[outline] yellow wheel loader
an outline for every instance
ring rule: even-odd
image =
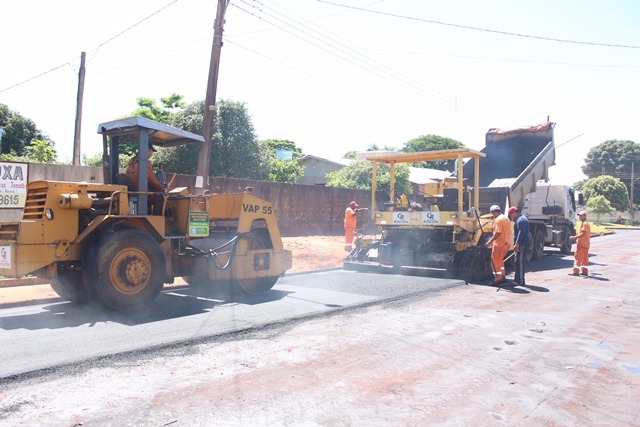
[[[22,220],[0,223],[0,251],[3,255],[0,274],[11,279],[31,275],[50,283],[54,291],[64,298],[80,304],[96,299],[117,311],[135,311],[151,306],[165,284],[173,283],[176,277],[183,277],[188,284],[213,287],[231,283],[250,293],[262,293],[270,290],[281,275],[292,266],[291,251],[284,250],[274,210],[271,204],[247,191],[229,194],[190,194],[188,188],[175,188],[164,194],[133,190],[147,188],[147,174],[140,173],[136,187],[119,171],[119,144],[126,140],[138,142],[140,153],[146,153],[150,144],[161,147],[204,143],[203,137],[151,120],[136,116],[100,124],[97,131],[103,136],[104,184],[83,182],[39,181],[29,182]],[[140,156],[139,170],[146,171],[148,166],[147,156]],[[151,209],[151,199],[162,201]]]

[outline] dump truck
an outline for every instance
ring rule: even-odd
[[[538,259],[543,256],[545,246],[559,247],[562,254],[571,254],[572,242],[569,237],[575,234],[575,221],[576,211],[575,192],[570,186],[548,183],[548,169],[555,164],[554,122],[547,122],[537,125],[505,130],[494,128],[489,130],[486,135],[485,147],[481,150],[485,155],[479,162],[480,172],[478,180],[471,179],[468,185],[478,185],[480,189],[480,212],[486,213],[491,205],[499,205],[505,213],[510,206],[517,206],[529,220],[532,237],[532,245],[526,253],[527,260]],[[467,162],[464,167],[466,176],[473,176],[475,165]]]
[[[557,247],[562,254],[571,254],[573,241],[569,238],[576,234],[577,201],[582,203],[581,194],[577,195],[573,188],[568,185],[539,182],[536,187],[536,191],[526,194],[522,207],[522,212],[529,219],[532,235],[532,247],[530,259],[538,259],[543,256],[545,247]]]
[[[355,247],[344,261],[344,269],[366,271],[391,271],[414,275],[417,271],[472,280],[479,280],[491,277],[490,250],[484,247],[492,232],[493,219],[489,212],[490,205],[499,205],[504,213],[511,206],[518,206],[527,214],[526,201],[538,194],[538,182],[548,180],[548,169],[555,163],[555,147],[553,137],[554,124],[548,121],[540,125],[506,130],[492,128],[486,134],[485,147],[480,151],[465,149],[430,151],[418,153],[380,153],[364,156],[373,163],[373,178],[372,198],[375,202],[377,162],[390,163],[392,180],[389,201],[373,210],[372,218],[381,237],[358,236]],[[403,195],[395,197],[393,189],[395,164],[403,162],[416,162],[456,159],[456,170],[450,177],[430,183],[418,185],[417,196]],[[555,213],[558,208],[544,208],[545,214],[529,216],[535,245],[526,254],[528,259],[541,257],[545,242],[559,245],[564,254],[572,246],[568,237],[576,233],[570,222],[548,212]],[[573,212],[569,210],[566,215],[569,219]]]
[[[192,194],[187,187],[172,188],[166,194],[154,193],[161,198],[160,206],[150,210],[151,192],[133,190],[147,188],[147,174],[140,172],[137,187],[123,174],[119,163],[120,145],[126,141],[136,141],[140,153],[146,153],[150,144],[161,148],[185,144],[203,144],[204,137],[145,118],[136,116],[103,123],[97,126],[103,140],[104,183],[70,182],[41,180],[28,182],[26,200],[21,221],[0,222],[0,250],[3,255],[0,274],[15,281],[4,282],[2,286],[14,286],[27,276],[49,283],[54,291],[63,298],[78,303],[86,303],[95,299],[117,311],[134,311],[150,307],[165,285],[182,276],[188,285],[212,287],[230,284],[250,293],[268,292],[292,264],[292,253],[284,249],[274,209],[271,203],[256,196],[248,189],[242,192],[225,194]],[[147,170],[148,160],[144,155],[139,158],[141,171]]]

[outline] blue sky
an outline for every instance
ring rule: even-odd
[[[608,139],[628,139],[640,143],[638,115],[640,56],[640,2],[633,0],[540,0],[536,1],[488,0],[325,0],[232,0],[227,11],[217,97],[246,103],[259,138],[291,139],[307,154],[337,158],[349,150],[365,150],[370,144],[398,147],[419,135],[434,134],[455,138],[471,148],[482,149],[488,128],[506,128],[543,123],[548,115],[556,124],[557,162],[550,172],[553,183],[571,183],[582,178],[580,167],[589,149]],[[82,127],[82,153],[91,155],[101,151],[97,125],[134,111],[137,97],[159,98],[177,91],[189,102],[204,99],[217,0],[111,0],[100,7],[98,2],[75,0],[3,0],[0,4],[0,36],[3,42],[0,70],[0,102],[31,119],[54,140],[61,159],[70,161],[72,154],[78,72],[81,51],[88,52]]]

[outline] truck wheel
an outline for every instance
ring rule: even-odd
[[[136,230],[122,230],[103,237],[99,243],[96,267],[94,274],[94,287],[96,294],[105,305],[117,311],[133,311],[145,308],[152,304],[162,289],[165,275],[165,261],[159,245],[148,235]]]
[[[572,250],[572,245],[573,243],[570,238],[571,234],[571,230],[567,228],[563,231],[564,236],[562,245],[560,247],[560,252],[565,255],[567,255],[571,254]]]
[[[91,301],[92,296],[90,287],[86,285],[82,278],[82,272],[69,271],[67,272],[59,273],[57,278],[51,280],[50,285],[53,291],[63,299],[70,301],[77,304],[86,304]]]
[[[537,230],[534,235],[532,251],[532,259],[535,260],[542,258],[544,254],[544,232],[541,230]]]
[[[533,258],[533,242],[525,246],[524,253],[524,258],[527,263],[531,261]]]

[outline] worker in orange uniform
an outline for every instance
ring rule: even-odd
[[[492,264],[494,280],[491,285],[499,285],[507,282],[505,276],[504,258],[510,246],[510,222],[506,215],[501,213],[501,208],[495,204],[490,207],[490,212],[494,218],[493,233],[492,237],[487,242],[485,246],[492,249]]]
[[[576,248],[574,258],[574,266],[571,274],[577,276],[581,274],[588,277],[588,271],[590,240],[591,232],[590,225],[587,221],[587,211],[581,211],[577,214],[581,222],[579,231],[575,236],[571,236],[570,239],[576,242]]]
[[[150,159],[153,154],[156,150],[153,145],[149,144],[147,154],[148,164],[147,171],[148,189],[145,191],[166,194],[165,189],[153,171],[153,168]],[[139,154],[136,154],[129,162],[126,169],[126,176],[130,179],[134,189],[134,191],[142,191],[138,189],[139,169]],[[156,194],[149,195],[149,203],[152,207],[152,211],[158,212],[161,208],[163,200],[163,196]]]
[[[345,240],[345,251],[351,251],[355,232],[357,227],[357,212],[361,210],[367,210],[363,208],[361,209],[355,201],[351,201],[349,205],[346,209],[344,218]]]

